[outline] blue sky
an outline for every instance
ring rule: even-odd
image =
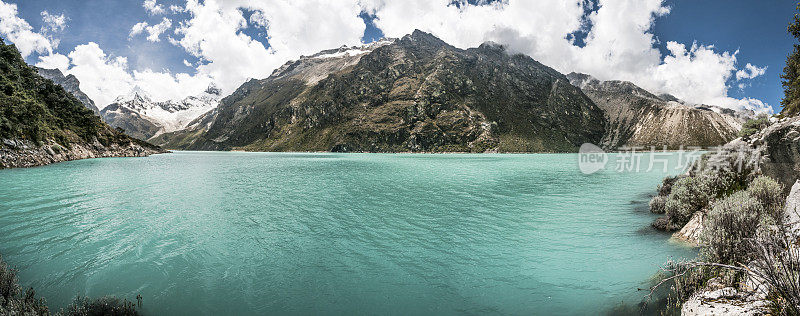
[[[65,30],[49,35],[59,40],[58,48],[53,52],[67,56],[78,46],[93,42],[111,59],[118,56],[127,58],[127,72],[150,70],[174,75],[184,73],[191,75],[204,74],[217,81],[230,77],[236,87],[245,79],[229,74],[219,75],[219,71],[201,65],[215,64],[221,67],[227,64],[219,58],[206,53],[191,53],[186,43],[177,44],[168,40],[167,35],[179,41],[182,35],[174,33],[179,24],[191,21],[200,11],[157,14],[148,13],[141,0],[112,1],[106,0],[0,0],[6,3],[17,5],[17,15],[31,25],[34,32],[44,27],[42,11],[67,17]],[[726,84],[730,87],[726,96],[737,99],[754,98],[762,101],[778,112],[783,92],[779,80],[787,55],[795,41],[785,31],[794,11],[794,2],[789,0],[758,1],[754,0],[666,0],[661,6],[669,7],[669,14],[657,16],[650,32],[657,38],[655,47],[663,57],[668,55],[667,42],[672,41],[685,45],[687,49],[694,43],[713,46],[712,50],[720,55],[737,51],[735,70],[740,70],[748,63],[760,67],[767,67],[765,73],[752,79],[738,80],[732,74]],[[442,21],[443,29],[424,20],[404,20],[409,25],[401,25],[404,8],[377,3],[374,8],[355,8],[352,19],[342,23],[334,18],[320,22],[320,30],[325,29],[324,24],[354,26],[360,37],[344,36],[338,40],[329,35],[323,39],[305,38],[308,30],[294,30],[287,42],[308,40],[307,46],[285,49],[274,55],[275,60],[265,60],[258,72],[248,73],[247,77],[267,76],[272,69],[286,61],[278,58],[286,59],[318,50],[361,41],[368,42],[378,39],[386,33],[395,37],[414,28],[430,31],[446,40],[454,38],[457,46],[467,46],[484,39],[466,39],[460,42],[465,36],[450,31],[468,22],[466,14],[453,21],[453,26]],[[267,36],[278,38],[277,30],[273,35],[265,28],[254,25],[251,15],[259,10],[240,8],[242,18],[250,23],[236,32],[247,36],[264,47],[259,48],[261,54],[272,48]],[[172,28],[163,33],[157,42],[147,40],[145,35],[129,36],[134,25],[146,21],[151,27],[165,18],[171,19]],[[646,74],[635,74],[630,71],[619,73],[620,79],[629,79],[647,88],[663,86],[666,90],[679,90],[680,82],[664,83],[650,82]],[[614,64],[605,68],[575,67],[605,79],[614,79]],[[523,41],[514,42],[525,52],[527,47],[540,47],[538,34],[524,38],[533,44]],[[547,64],[555,58],[552,53],[530,50],[533,57]],[[157,4],[168,11],[171,5],[186,7],[186,0],[158,0]],[[76,68],[75,72],[82,81],[97,85],[90,72]],[[703,96],[701,91],[690,95],[702,101],[719,99],[717,95]],[[552,65],[563,72],[572,71],[569,66],[573,61],[558,65]],[[91,95],[113,93],[101,89],[88,87]],[[33,53],[26,57],[29,63],[37,63],[40,53]],[[186,87],[191,86],[175,78],[175,86]],[[304,17],[316,22],[321,17],[308,14]],[[665,80],[680,81],[671,72]],[[252,62],[261,66],[258,55],[253,55]],[[268,13],[271,5],[265,2],[263,12]],[[273,29],[278,21],[277,17],[269,21]],[[393,15],[397,15],[400,22],[392,24]],[[317,27],[312,22],[303,28]],[[178,93],[172,89],[161,94]],[[237,55],[238,51],[231,51],[229,55]],[[114,97],[104,95],[105,100]],[[484,38],[495,36],[489,33]]]

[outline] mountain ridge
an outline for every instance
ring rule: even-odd
[[[580,90],[570,84],[565,76],[525,55],[509,54],[502,46],[487,44],[465,50],[456,48],[430,34],[418,31],[375,48],[343,68],[334,70],[318,82],[278,77],[279,70],[266,79],[249,81],[223,100],[218,108],[188,125],[196,127],[154,138],[154,142],[174,148],[212,150],[392,152],[573,152],[584,142],[599,141],[603,134],[602,113]]]
[[[600,145],[607,149],[616,149],[630,147],[678,149],[692,147],[700,147],[705,148],[724,145],[735,138],[748,115],[731,110],[709,105],[692,106],[671,95],[666,94],[656,95],[629,82],[620,80],[600,81],[588,75],[574,72],[567,75],[571,83],[582,90],[597,105],[604,110],[607,131]]]

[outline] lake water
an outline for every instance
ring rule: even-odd
[[[178,152],[144,158],[112,158],[75,161],[28,169],[0,170],[0,253],[9,264],[19,267],[22,286],[33,286],[54,311],[66,305],[77,295],[114,295],[134,300],[141,293],[144,313],[159,315],[216,314],[389,314],[398,315],[421,314],[596,314],[621,303],[636,304],[646,293],[639,291],[662,263],[671,258],[694,257],[694,250],[668,240],[670,235],[655,232],[647,226],[654,218],[647,210],[648,197],[666,174],[677,174],[678,154],[671,155],[669,171],[629,172],[604,171],[591,175],[581,174],[575,154],[497,155],[326,154]]]

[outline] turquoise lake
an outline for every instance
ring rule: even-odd
[[[621,303],[637,304],[646,293],[639,291],[666,260],[695,256],[695,250],[669,240],[669,235],[651,230],[647,202],[664,176],[681,173],[678,154],[671,154],[669,170],[642,172],[605,170],[588,176],[578,170],[578,154],[492,155],[345,154],[177,152],[145,158],[113,158],[82,160],[29,169],[0,170],[0,253],[6,262],[19,268],[21,285],[34,287],[54,312],[68,304],[76,295],[114,295],[135,301],[137,293],[143,297],[143,312],[152,315],[261,315],[266,314],[289,315],[500,315],[599,314]],[[642,169],[648,168],[648,157],[643,157]],[[610,156],[612,170],[618,154]]]

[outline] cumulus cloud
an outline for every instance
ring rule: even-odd
[[[750,108],[767,107],[763,102],[752,99],[734,99],[728,97],[730,79],[735,74],[737,80],[763,74],[764,68],[746,67],[740,77],[736,65],[736,52],[717,52],[713,46],[694,44],[688,48],[682,43],[667,42],[668,54],[662,55],[655,45],[660,43],[651,31],[656,18],[669,14],[670,8],[661,0],[599,0],[596,8],[588,8],[589,2],[550,0],[534,1],[512,0],[474,5],[462,2],[457,5],[448,0],[409,0],[405,1],[375,0],[362,0],[365,9],[376,16],[375,24],[389,37],[400,37],[416,28],[429,32],[458,47],[464,48],[476,46],[488,40],[507,45],[512,51],[526,54],[564,73],[575,71],[587,73],[604,80],[618,79],[631,81],[644,88],[657,93],[669,93],[690,102],[702,104],[713,104],[734,108]],[[576,33],[586,35],[581,44],[575,40]],[[587,16],[585,9],[592,9]]]
[[[139,22],[132,27],[130,32],[129,35],[131,38],[137,35],[142,33],[149,24],[146,22]]]
[[[144,90],[155,100],[166,100],[199,93],[205,90],[212,81],[210,77],[203,75],[192,75],[184,73],[173,74],[165,71],[153,71],[148,69],[143,71],[131,71],[128,67],[127,58],[120,56],[108,56],[95,42],[91,42],[77,47],[68,55],[71,65],[65,72],[77,76],[81,81],[81,89],[95,101],[102,108],[113,102],[117,96],[127,94],[136,89]]]
[[[59,32],[65,30],[66,26],[67,19],[63,13],[58,15],[52,15],[46,10],[41,12],[43,23],[42,29],[51,31],[55,32]]]
[[[163,5],[159,4],[158,5],[156,0],[145,0],[142,5],[149,14],[153,15],[157,15],[164,14],[166,11]]]
[[[66,56],[58,53],[53,54],[44,56],[39,56],[39,61],[34,65],[41,68],[52,69],[58,69],[65,73],[68,68],[70,63],[70,59]]]
[[[189,18],[173,21],[165,17],[156,25],[143,22],[131,26],[130,37],[145,34],[148,41],[158,42],[164,34],[170,43],[184,50],[199,62],[184,64],[195,69],[193,74],[173,74],[167,71],[131,70],[123,56],[109,56],[94,42],[79,46],[66,56],[51,54],[54,46],[48,38],[32,31],[29,24],[16,17],[16,5],[7,5],[0,0],[0,33],[17,44],[26,56],[34,52],[40,53],[39,63],[62,69],[79,77],[87,93],[102,106],[137,86],[152,93],[155,98],[179,98],[204,89],[210,82],[215,82],[228,94],[249,78],[264,78],[287,61],[325,49],[359,43],[366,27],[359,15],[364,11],[376,17],[375,24],[389,37],[401,37],[416,28],[429,32],[458,47],[475,47],[488,40],[506,45],[512,51],[526,54],[564,73],[574,71],[587,73],[604,80],[628,80],[655,93],[669,93],[690,102],[719,105],[734,108],[766,109],[764,102],[750,98],[736,99],[728,96],[728,91],[748,80],[763,75],[767,69],[750,64],[738,69],[737,52],[718,51],[712,44],[665,42],[666,54],[656,48],[663,43],[651,32],[656,19],[670,13],[663,0],[599,0],[596,6],[589,1],[540,0],[536,1],[512,0],[470,3],[466,1],[438,0],[302,0],[203,0],[186,0],[184,4],[166,7],[155,0],[145,0],[142,5],[150,15],[184,13]],[[259,38],[247,34],[267,34]]]
[[[156,42],[160,41],[159,36],[168,30],[172,25],[171,20],[167,18],[163,18],[161,22],[155,25],[146,27],[146,32],[147,30],[148,34],[147,40],[151,42]]]
[[[175,32],[179,37],[176,43],[192,55],[204,61],[197,67],[198,74],[212,77],[224,91],[231,92],[249,78],[265,78],[276,68],[291,59],[295,59],[304,54],[311,54],[327,48],[358,44],[365,28],[364,22],[358,16],[362,9],[356,0],[331,1],[317,0],[300,1],[284,0],[275,0],[258,2],[242,0],[207,0],[202,3],[196,0],[188,0],[185,9],[192,17],[178,26]],[[268,28],[268,38],[255,39],[242,32],[249,27]],[[249,22],[244,16],[244,9],[253,13]],[[265,40],[269,42],[269,49],[264,44]]]
[[[44,35],[34,31],[30,24],[22,18],[18,17],[17,4],[10,4],[0,1],[0,33],[3,37],[16,45],[23,57],[27,58],[30,55],[35,52],[41,54],[48,54],[53,51],[54,46],[50,39]]]
[[[129,34],[129,38],[132,38],[147,31],[148,37],[147,35],[146,39],[151,42],[160,42],[160,36],[172,27],[172,21],[166,17],[159,23],[154,25],[150,25],[146,22],[140,22],[134,25],[131,29]]]
[[[767,67],[758,67],[751,64],[747,63],[745,68],[736,72],[736,79],[739,80],[749,79],[753,79],[766,73]]]

